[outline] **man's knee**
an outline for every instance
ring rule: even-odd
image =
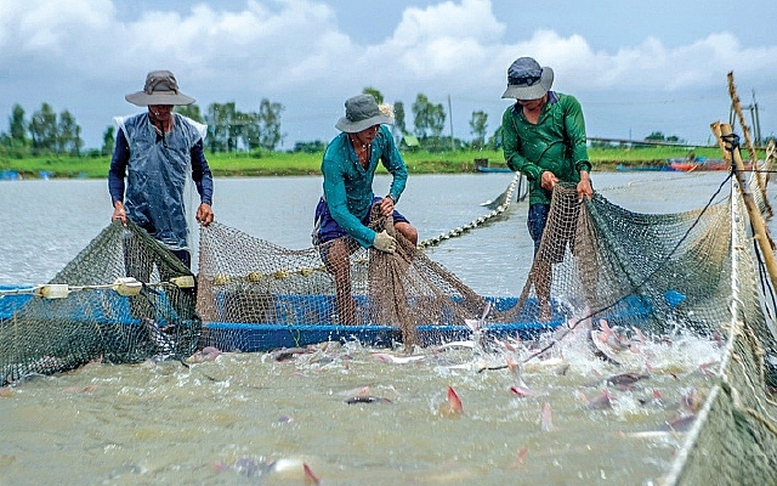
[[[408,223],[395,223],[395,229],[414,245],[417,245],[418,239],[418,230]]]

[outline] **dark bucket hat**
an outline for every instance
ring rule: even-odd
[[[540,67],[536,60],[530,57],[521,57],[514,61],[508,70],[508,85],[506,91],[503,93],[502,98],[513,98],[519,100],[528,100],[541,98],[548,92],[552,85],[554,78],[554,73],[552,69],[548,67]]]
[[[138,92],[126,95],[125,99],[129,102],[137,106],[162,105],[188,105],[195,102],[194,99],[180,92],[177,81],[172,72],[165,70],[156,70],[148,73],[146,79],[143,91]]]
[[[373,96],[369,94],[363,94],[350,98],[345,102],[346,116],[341,118],[335,126],[339,130],[349,133],[356,133],[376,125],[383,124],[392,124],[394,120],[381,112]]]

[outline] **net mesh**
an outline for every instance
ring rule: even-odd
[[[731,319],[721,325],[727,339],[725,351],[714,380],[707,393],[707,399],[665,479],[664,484],[706,484],[747,485],[775,484],[777,480],[777,409],[772,394],[775,384],[774,360],[776,355],[774,325],[774,290],[769,280],[757,277],[763,270],[763,261],[755,244],[750,243],[743,201],[735,192],[732,198],[733,229],[732,233],[732,264],[734,268],[731,295],[727,300],[732,308]]]
[[[671,214],[643,214],[631,212],[608,201],[597,192],[591,200],[580,203],[573,187],[560,187],[555,190],[545,232],[520,299],[535,298],[549,316],[555,302],[572,307],[577,313],[596,318],[610,315],[617,325],[630,329],[635,327],[658,335],[685,329],[706,333],[713,332],[730,317],[728,298],[731,292],[731,242],[719,235],[729,233],[731,224],[730,211],[726,203],[712,204],[705,209]]]
[[[116,221],[105,229],[46,285],[4,293],[0,301],[0,385],[17,382],[29,376],[51,374],[72,369],[95,360],[113,363],[133,363],[157,356],[187,358],[196,348],[201,329],[201,322],[195,311],[195,294],[193,275],[179,260],[141,229],[130,222],[125,227]]]
[[[385,229],[397,239],[397,251],[393,254],[363,248],[347,237],[332,240],[317,247],[301,250],[289,250],[222,224],[214,223],[201,229],[198,310],[205,322],[253,323],[278,326],[320,325],[347,326],[380,325],[396,329],[395,337],[407,345],[422,344],[416,333],[417,326],[462,324],[483,314],[489,303],[465,285],[453,274],[431,260],[395,231],[389,219],[375,218],[371,225],[378,231]],[[227,349],[246,349],[250,344],[241,341],[243,335],[238,325],[230,335],[229,330],[220,329],[216,338],[213,330],[205,329],[204,344],[209,345],[219,342]]]

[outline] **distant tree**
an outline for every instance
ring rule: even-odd
[[[503,130],[501,124],[495,131],[491,138],[490,138],[488,142],[488,146],[495,150],[500,150],[503,146]]]
[[[473,137],[472,146],[476,149],[482,149],[485,144],[485,139],[487,131],[488,114],[483,111],[473,111],[469,123]]]
[[[293,152],[314,153],[319,153],[324,151],[326,147],[325,142],[318,140],[310,142],[296,142],[293,149]]]
[[[229,150],[234,147],[233,132],[233,123],[236,117],[235,102],[230,102],[225,104],[213,103],[209,105],[206,120],[208,127],[208,133],[207,140],[209,148],[213,152],[221,152]]]
[[[202,116],[200,111],[200,107],[196,104],[189,104],[191,105],[177,106],[175,108],[175,112],[200,123],[204,123],[204,120]]]
[[[103,145],[101,151],[100,150],[101,155],[111,155],[115,147],[115,127],[111,125],[107,127],[103,134]]]
[[[663,133],[662,132],[654,131],[649,135],[644,138],[645,141],[665,141],[665,137]]]
[[[29,126],[30,135],[31,135],[33,151],[37,153],[48,152],[53,152],[56,150],[58,141],[57,118],[56,114],[48,103],[44,102],[39,110],[33,113],[32,119]]]
[[[442,104],[432,104],[424,94],[419,93],[415,101],[412,106],[412,111],[414,115],[414,131],[415,135],[422,139],[429,137],[440,137],[444,127],[446,115]]]
[[[12,112],[9,121],[8,144],[10,147],[19,148],[28,146],[29,140],[27,136],[28,126],[27,122],[25,119],[25,111],[19,104],[15,104],[12,108]]]
[[[394,126],[401,136],[407,134],[406,124],[405,119],[405,112],[404,105],[402,101],[396,101],[394,104],[394,114],[395,120]]]
[[[259,146],[263,149],[269,151],[274,151],[281,142],[284,137],[281,131],[281,112],[285,109],[282,104],[275,102],[271,102],[267,99],[262,99],[258,116],[259,130]]]
[[[79,156],[83,147],[83,141],[80,136],[81,130],[72,114],[67,109],[59,115],[59,120],[57,125],[56,148],[56,153],[66,153],[72,155]]]
[[[382,93],[378,90],[376,88],[370,87],[368,86],[363,89],[363,94],[370,94],[374,97],[375,101],[379,104],[382,104],[384,101],[384,97]]]

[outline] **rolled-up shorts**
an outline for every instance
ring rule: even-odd
[[[315,227],[313,235],[313,245],[319,245],[328,241],[348,235],[347,231],[344,229],[335,221],[330,212],[327,204],[323,197],[318,202],[315,212]],[[394,209],[392,216],[395,224],[399,222],[410,223],[401,213]],[[369,211],[366,216],[361,221],[365,226],[369,224]],[[374,196],[372,204],[374,204],[383,198]]]

